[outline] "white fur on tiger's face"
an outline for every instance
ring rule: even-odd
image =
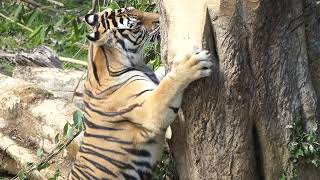
[[[161,156],[164,143],[166,130],[175,118],[180,107],[184,89],[193,81],[210,75],[212,63],[210,60],[208,51],[200,50],[188,52],[176,57],[171,71],[159,82],[154,73],[146,65],[140,54],[142,46],[153,36],[153,32],[157,31],[159,14],[147,13],[130,8],[125,8],[113,11],[106,11],[96,14],[90,14],[85,17],[86,21],[92,28],[93,34],[88,37],[91,42],[89,50],[88,71],[83,98],[85,107],[85,120],[86,128],[81,146],[68,179],[106,179],[147,180],[152,178],[153,169]]]

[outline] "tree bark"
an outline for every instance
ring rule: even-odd
[[[253,0],[203,0],[193,1],[161,0],[160,7],[162,16],[161,33],[162,59],[169,67],[175,53],[188,49],[193,45],[210,50],[215,64],[212,76],[193,83],[186,89],[180,115],[178,119],[172,124],[173,137],[170,143],[170,147],[176,160],[178,173],[181,180],[219,179],[277,179],[286,171],[291,177],[294,166],[287,146],[290,141],[291,131],[288,126],[293,124],[297,119],[301,119],[305,126],[305,131],[319,131],[319,103],[320,87],[315,84],[319,82],[320,56],[320,32],[319,23],[316,18],[315,0]],[[305,163],[298,163],[296,166],[301,179],[320,179],[320,170]]]

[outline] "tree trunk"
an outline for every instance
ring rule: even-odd
[[[305,132],[319,131],[319,106],[318,101],[320,93],[320,87],[315,85],[319,83],[320,57],[320,29],[315,13],[316,0],[203,0],[193,1],[161,0],[160,4],[161,14],[162,58],[169,67],[175,53],[187,49],[193,45],[210,50],[215,64],[212,76],[193,83],[186,89],[181,112],[179,117],[172,125],[173,135],[170,146],[177,163],[177,169],[181,180],[220,179],[242,179],[246,180],[257,179],[278,179],[282,176],[293,177],[296,169],[301,179],[320,179],[320,170],[302,160],[294,164],[287,144],[292,141],[293,129],[288,128],[300,119],[305,126]]]

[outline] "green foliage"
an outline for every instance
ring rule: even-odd
[[[169,179],[173,180],[178,178],[175,177],[175,162],[173,159],[173,158],[168,150],[165,150],[162,156],[162,158],[160,162],[157,165],[154,172],[153,176],[153,180],[160,180]]]
[[[69,140],[71,140],[74,136],[75,132],[81,132],[85,129],[84,122],[84,117],[81,111],[77,110],[76,110],[73,115],[73,124],[70,124],[68,121],[65,125],[63,129],[63,133],[64,137],[65,137]],[[58,138],[57,136],[59,136],[59,132],[56,136]]]
[[[161,65],[160,52],[160,44],[157,42],[151,42],[146,45],[145,44],[144,53],[144,59],[148,62],[148,66],[151,68],[155,70]]]
[[[16,1],[5,1],[0,4],[0,12],[15,22],[11,22],[0,17],[1,21],[0,28],[1,39],[6,36],[7,40],[0,40],[0,48],[10,49],[16,51],[21,49],[25,50],[32,49],[42,44],[49,46],[58,52],[59,55],[64,56],[71,57],[84,60],[86,58],[87,50],[83,48],[85,41],[85,35],[87,31],[86,25],[80,21],[80,17],[84,15],[90,8],[90,3],[81,3],[81,5],[74,2],[70,4],[70,1],[62,1],[66,3],[65,7],[60,7],[52,6],[46,1],[41,2],[45,8],[30,9],[21,3],[17,3]],[[78,50],[77,56],[73,57]],[[32,29],[31,33],[28,29]],[[18,25],[19,22],[22,26]]]
[[[60,170],[58,169],[57,169],[53,176],[54,177],[49,178],[49,180],[58,180],[58,177],[61,176]]]
[[[310,164],[316,167],[320,167],[320,137],[318,133],[314,131],[309,131],[308,133],[305,129],[302,119],[298,118],[296,118],[293,124],[293,125],[287,127],[291,129],[292,133],[290,137],[290,141],[288,144],[288,149],[290,153],[290,159],[293,163],[293,169],[291,173],[290,172],[290,176],[288,172],[283,172],[281,176],[280,175],[279,180],[289,179],[296,180],[298,179],[297,165],[302,162]]]
[[[80,19],[88,12],[91,7],[91,1],[70,1],[64,0],[59,2],[64,3],[65,7],[54,6],[46,1],[41,0],[36,1],[42,4],[44,8],[31,9],[16,1],[6,0],[0,4],[0,12],[15,22],[11,22],[0,17],[2,23],[0,25],[0,49],[11,49],[12,51],[29,50],[38,46],[44,44],[52,48],[61,56],[70,57],[82,60],[86,60],[87,56],[87,46],[86,35],[88,32],[87,26]],[[156,5],[150,0],[110,0],[107,7],[99,7],[100,11],[107,8],[117,9],[115,8],[132,6],[140,10],[156,12]],[[158,49],[149,49],[145,53],[149,61],[158,66],[160,63],[160,56],[152,57],[149,55],[155,53]],[[70,68],[81,69],[82,67],[68,63],[67,62],[63,68]],[[26,27],[25,28],[16,24],[19,23]],[[28,29],[31,29],[31,33]],[[13,71],[9,71],[10,74]]]
[[[302,120],[299,119],[294,122],[292,130],[291,140],[288,146],[289,152],[290,150],[291,158],[292,162],[297,163],[301,160],[306,161],[304,162],[310,163],[319,168],[320,164],[320,141],[319,134],[316,133],[318,132],[307,132],[304,130],[304,126]]]
[[[44,154],[44,149],[43,148],[39,148],[37,151],[37,153],[36,153],[39,158],[42,158]]]
[[[45,156],[44,155],[44,150],[43,148],[39,148],[36,153],[39,158],[41,158],[41,160],[40,161],[36,163],[32,162],[27,163],[26,167],[21,169],[14,178],[18,178],[22,180],[26,179],[28,174],[32,171],[36,169],[39,171],[48,167],[50,166],[49,161],[53,158],[69,145],[75,137],[77,137],[84,129],[84,117],[81,111],[77,110],[76,110],[73,115],[73,122],[72,124],[68,122],[65,125],[63,130],[64,138],[66,140],[60,140],[60,133],[57,134],[54,139],[56,144],[56,147],[49,153]],[[61,174],[59,169],[57,169],[54,174],[53,177],[49,178],[49,180],[57,180],[58,178]]]
[[[0,57],[0,73],[2,73],[6,75],[11,76],[14,68],[14,65],[4,60],[3,61]]]

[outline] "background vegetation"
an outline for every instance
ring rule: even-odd
[[[4,50],[8,52],[17,52],[24,51],[29,52],[36,47],[40,45],[45,45],[55,50],[59,56],[67,57],[86,61],[88,44],[86,36],[88,30],[86,24],[82,22],[82,17],[91,9],[91,1],[79,0],[60,0],[61,5],[53,4],[46,0],[33,0],[30,2],[34,2],[40,6],[36,7],[29,3],[25,3],[25,1],[17,1],[5,0],[0,3],[0,32],[1,36],[0,41],[0,50]],[[156,11],[156,5],[150,0],[124,0],[114,1],[100,1],[99,7],[99,11],[108,8],[117,9],[115,8],[132,6],[145,11]],[[150,43],[147,46],[145,55],[152,65],[158,66],[160,61],[159,50],[159,43]],[[2,59],[0,59],[0,69],[10,76],[13,64],[9,64]],[[64,63],[64,68],[72,68],[81,69],[81,66],[68,63]]]

